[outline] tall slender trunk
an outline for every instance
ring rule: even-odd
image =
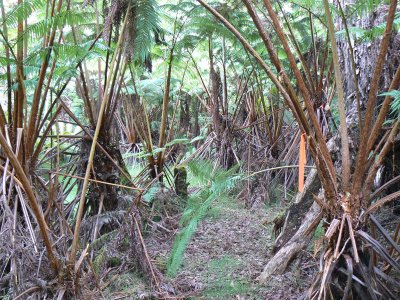
[[[4,113],[2,116],[3,119],[3,115],[4,115],[4,124],[9,123],[9,125],[12,120],[12,88],[11,67],[9,63],[8,62],[6,67],[7,81],[7,116],[8,120],[6,122]],[[3,22],[3,36],[5,40],[5,44],[9,43],[8,42],[8,30],[6,22]],[[1,17],[4,21],[6,15],[5,14],[4,1],[0,0]],[[5,51],[5,53],[7,60],[10,59],[10,50],[7,45],[4,45]],[[1,128],[1,129],[4,135],[4,128]],[[0,111],[3,111],[2,107]]]
[[[23,62],[23,58],[24,54],[23,55],[24,45],[23,32],[24,22],[22,16],[19,16],[17,30],[18,34],[17,51],[17,65],[16,76],[17,76],[16,80],[18,83],[18,88],[15,95],[14,112],[13,120],[14,120],[13,132],[13,136],[16,137],[17,128],[23,128],[23,117],[24,119],[23,111],[25,98],[23,82],[24,78]],[[18,0],[18,5],[22,5],[24,0]]]
[[[167,127],[168,117],[168,108],[170,97],[171,76],[172,68],[172,63],[174,55],[174,45],[170,51],[168,60],[168,64],[167,77],[165,82],[163,99],[162,112],[161,122],[160,129],[160,134],[158,146],[160,148],[164,147],[166,140]],[[162,173],[164,161],[164,150],[158,154],[157,161],[157,170],[158,174]],[[162,180],[162,175],[159,179]]]
[[[212,114],[213,124],[214,130],[217,136],[217,139],[220,140],[221,136],[221,127],[219,115],[219,96],[218,75],[215,70],[214,67],[214,58],[212,50],[212,46],[211,37],[210,35],[208,44],[209,50],[209,61],[210,67],[209,65],[210,75],[211,97],[210,101],[211,101]]]
[[[226,62],[227,58],[226,49],[226,40],[224,36],[222,38],[222,62],[223,74],[222,72],[223,80],[223,114],[226,115],[228,114],[228,94],[227,79]]]

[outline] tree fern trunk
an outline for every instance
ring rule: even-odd
[[[367,102],[371,76],[373,73],[382,38],[380,37],[370,40],[353,42],[353,53],[356,70],[355,71],[358,77],[358,88],[360,97],[362,116],[365,109]],[[344,77],[348,80],[343,80],[344,96],[345,96],[347,113],[347,121],[351,129],[355,129],[358,122],[356,91],[356,87],[353,74],[352,63],[350,52],[350,46],[344,36],[337,40],[337,47],[339,51],[339,59]],[[397,68],[400,64],[400,34],[398,33],[392,36],[384,68],[380,78],[378,93],[379,94],[387,91],[389,87]],[[369,14],[365,13],[363,17],[355,17],[346,20],[348,27],[358,27],[366,30],[370,30],[385,22],[387,16],[389,5],[381,5]],[[337,18],[336,23],[338,26],[337,31],[345,31],[345,26],[342,18]],[[344,9],[355,2],[354,0],[347,0],[342,3],[342,8]],[[358,132],[353,131],[353,137]],[[383,100],[382,96],[378,101]]]

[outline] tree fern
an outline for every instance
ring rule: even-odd
[[[14,59],[0,56],[0,67],[4,67],[8,65],[9,64],[14,64],[17,62]]]
[[[96,45],[89,51],[90,43],[84,43],[79,45],[71,44],[58,44],[53,47],[54,52],[58,57],[58,59],[66,60],[71,61],[81,60],[85,58],[88,59],[101,58],[106,52],[103,47],[99,47],[101,43],[96,43]]]

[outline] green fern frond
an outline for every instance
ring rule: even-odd
[[[393,90],[388,92],[380,94],[379,96],[389,96],[393,98],[391,105],[391,113],[396,117],[394,118],[400,119],[400,90]]]
[[[68,66],[62,65],[64,66],[60,66],[55,69],[54,72],[53,76],[58,79],[65,79],[78,76],[78,72],[76,68],[73,66]]]
[[[323,8],[323,1],[321,0],[292,0],[290,2],[301,7],[303,7],[312,10],[313,12],[315,11],[319,11],[315,8]]]
[[[190,161],[188,165],[189,170],[191,174],[198,179],[203,185],[207,185],[210,179],[210,174],[213,174],[213,170],[214,168],[210,161]]]
[[[179,224],[182,228],[183,227],[187,225],[194,214],[197,208],[200,207],[210,194],[209,191],[202,191],[196,193],[190,197],[187,201],[186,207],[183,213],[182,214]]]
[[[362,28],[353,26],[348,28],[350,34],[357,40],[361,42],[369,42],[373,40],[382,36],[385,30],[386,26],[386,22],[383,22],[369,29]],[[395,31],[398,31],[400,27],[400,13],[396,13],[393,26]],[[342,31],[337,32],[337,35],[344,38],[345,34],[345,30],[340,30]]]
[[[57,15],[51,18],[44,19],[32,24],[29,24],[24,31],[20,38],[25,39],[29,38],[30,39],[40,38],[44,36],[48,33],[51,28],[56,28],[61,29],[66,26],[72,26],[77,27],[77,26],[90,28],[90,24],[92,26],[94,24],[88,23],[90,20],[94,20],[94,14],[85,12],[79,12],[68,10],[69,11],[64,11]]]
[[[228,170],[225,170],[221,168],[214,168],[211,162],[205,161],[191,161],[189,165],[190,172],[202,182],[206,185],[201,191],[191,196],[188,200],[187,205],[181,217],[180,222],[181,229],[174,242],[168,262],[167,269],[167,276],[175,276],[182,262],[185,250],[197,228],[198,224],[205,216],[213,203],[223,198],[223,194],[228,194],[237,184],[241,180],[241,176],[236,174],[238,167],[236,166]]]
[[[176,238],[168,261],[167,272],[167,276],[175,276],[182,262],[185,250],[197,228],[199,222],[205,215],[207,211],[213,202],[217,197],[210,196],[196,211],[188,223],[187,226],[181,229]]]
[[[180,2],[176,4],[170,3],[165,4],[161,7],[164,7],[162,8],[169,11],[176,12],[180,11],[184,13],[185,14],[189,12],[198,7],[194,2],[186,1],[180,1]]]
[[[13,59],[5,57],[1,57],[0,55],[0,66],[3,66],[4,67],[8,65],[12,65],[16,63],[17,62]]]
[[[32,64],[30,65],[25,65],[24,68],[24,73],[26,77],[36,77],[40,70],[40,66],[38,65]],[[11,67],[11,73],[14,74],[16,73],[16,67],[15,65]]]
[[[150,187],[150,188],[143,196],[143,200],[147,203],[152,203],[155,198],[157,194],[160,190],[160,184],[156,184],[158,183],[154,184]]]
[[[385,1],[381,0],[364,0],[362,1],[356,1],[353,3],[347,5],[346,10],[346,14],[349,15],[363,17],[361,16],[369,15],[380,5]]]
[[[134,61],[144,62],[148,56],[154,39],[154,32],[160,29],[159,26],[159,17],[158,12],[159,8],[156,0],[137,0],[136,3],[135,35],[134,42]]]
[[[22,3],[15,6],[11,11],[7,13],[4,20],[0,19],[3,26],[4,22],[7,26],[11,28],[16,26],[17,25],[19,20],[24,20],[28,18],[35,11],[39,9],[44,7],[46,5],[46,1],[40,0],[32,0],[30,1],[25,1]]]
[[[58,44],[53,47],[54,52],[58,57],[59,59],[71,61],[81,60],[84,58],[88,59],[101,57],[106,53],[103,49],[96,46],[89,51],[89,45],[86,43],[81,45],[67,44]]]
[[[24,83],[25,88],[29,89],[33,89],[32,90],[36,87],[37,83],[37,78],[32,78],[34,79],[27,79],[23,81]],[[11,88],[14,91],[18,89],[18,83],[16,83],[12,85]]]

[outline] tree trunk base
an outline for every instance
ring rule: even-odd
[[[305,184],[304,191],[298,193],[295,199],[293,204],[287,209],[285,215],[285,219],[280,222],[278,220],[274,220],[275,225],[273,231],[279,234],[276,239],[272,252],[275,253],[289,241],[300,227],[304,218],[312,205],[314,201],[313,198],[313,194],[316,194],[320,188],[320,182],[318,178],[316,169],[312,169],[308,175]]]
[[[319,223],[322,216],[321,210],[318,205],[314,203],[309,210],[304,219],[301,226],[297,231],[295,235],[287,242],[285,246],[280,249],[268,263],[261,274],[258,278],[260,283],[265,283],[271,275],[276,274],[282,274],[286,269],[288,265],[293,259],[297,254],[300,251],[309,244],[312,235],[311,234]]]

